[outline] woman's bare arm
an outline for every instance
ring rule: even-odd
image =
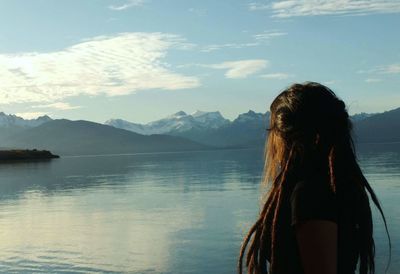
[[[296,236],[303,268],[305,274],[337,274],[337,225],[335,222],[324,220],[310,220],[296,226]]]

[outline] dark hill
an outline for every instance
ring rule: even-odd
[[[151,152],[183,151],[188,150],[194,150],[211,149],[211,147],[180,137],[164,135],[153,135],[147,136],[101,124],[81,120],[75,121],[62,119],[51,121],[36,127],[24,130],[2,141],[2,147],[23,149],[24,148],[46,149],[58,154],[65,155],[82,155],[109,154],[128,153]]]
[[[356,142],[363,143],[372,143],[395,142],[400,142],[400,108],[396,109],[377,114],[354,123],[354,128],[355,138]]]

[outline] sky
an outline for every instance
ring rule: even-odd
[[[269,110],[270,103],[281,90],[296,82],[315,81],[327,85],[346,102],[350,114],[365,112],[381,112],[400,107],[400,36],[397,31],[400,26],[400,0],[367,1],[355,0],[295,0],[273,1],[205,0],[199,1],[187,0],[0,0],[0,111],[31,119],[46,114],[53,118],[82,119],[101,123],[113,117],[144,124],[162,118],[182,110],[189,114],[197,111],[220,111],[225,118],[233,120],[241,113],[251,110],[264,113]]]

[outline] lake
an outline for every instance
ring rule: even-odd
[[[148,273],[235,273],[237,257],[242,238],[257,216],[260,193],[259,185],[262,169],[262,149],[239,150],[100,156],[65,157],[47,162],[0,164],[0,272],[51,272],[64,273],[113,272]],[[359,159],[366,176],[374,188],[383,205],[392,239],[392,263],[389,273],[397,273],[400,268],[400,210],[398,206],[400,195],[400,150],[376,145],[359,148]],[[377,273],[383,273],[387,258],[387,242],[382,221],[376,210],[373,210],[375,225],[375,239],[377,247]]]

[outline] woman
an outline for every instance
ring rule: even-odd
[[[307,82],[303,84],[294,84],[279,94],[270,106],[270,126],[264,155],[266,159],[264,168],[263,183],[270,186],[263,206],[258,219],[245,237],[240,253],[238,265],[238,272],[243,274],[243,262],[246,249],[247,253],[245,262],[247,273],[294,274],[354,274],[359,259],[359,274],[374,273],[374,248],[372,216],[367,191],[382,215],[390,244],[390,240],[384,215],[374,192],[361,171],[356,159],[351,133],[352,125],[344,103],[329,88],[314,82]]]

